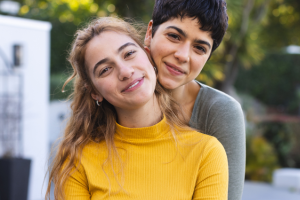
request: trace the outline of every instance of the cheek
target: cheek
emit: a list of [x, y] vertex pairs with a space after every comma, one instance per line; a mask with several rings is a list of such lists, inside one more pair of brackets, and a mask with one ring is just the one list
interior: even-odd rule
[[169, 48], [169, 44], [164, 40], [159, 38], [160, 39], [155, 40], [151, 46], [151, 53], [154, 60], [164, 56], [164, 54], [168, 51], [167, 49]]
[[155, 87], [156, 82], [157, 80], [155, 71], [153, 67], [148, 58], [149, 57], [145, 57], [145, 58], [140, 60], [139, 62], [144, 69], [142, 70], [146, 72], [146, 77], [147, 75], [149, 79], [153, 86]]
[[151, 50], [151, 55], [154, 61], [158, 68], [159, 70], [161, 67], [162, 63], [166, 57], [170, 58], [168, 57], [173, 54], [174, 54], [177, 48], [177, 46], [176, 45], [171, 43], [169, 40], [165, 39], [161, 39], [160, 41], [157, 41]]
[[193, 62], [192, 67], [194, 72], [195, 71], [199, 73], [200, 73], [200, 72], [203, 68], [207, 61], [208, 57], [201, 57], [196, 59], [195, 59], [191, 62]]
[[152, 84], [155, 85], [157, 80], [156, 74], [152, 65], [149, 65], [149, 67], [147, 71], [147, 73]]
[[113, 81], [100, 81], [96, 83], [98, 85], [95, 85], [97, 89], [101, 96], [103, 96], [103, 98], [108, 99], [113, 93], [114, 90], [115, 92], [115, 88], [112, 82]]
[[146, 55], [141, 57], [137, 60], [133, 62], [135, 62], [139, 64], [140, 68], [142, 71], [146, 71], [148, 75], [149, 74], [152, 74], [153, 71], [154, 73], [155, 74], [153, 66], [149, 60], [148, 56]]

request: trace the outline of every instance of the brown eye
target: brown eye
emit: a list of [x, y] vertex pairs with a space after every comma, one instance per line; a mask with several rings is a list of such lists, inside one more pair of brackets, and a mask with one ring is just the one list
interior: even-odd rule
[[195, 46], [196, 49], [204, 53], [206, 53], [206, 49], [204, 47], [200, 46]]
[[128, 52], [127, 52], [124, 57], [125, 58], [129, 57], [130, 56], [136, 52], [137, 51], [132, 50]]
[[99, 75], [100, 76], [107, 72], [108, 70], [109, 72], [110, 67], [106, 67], [102, 70], [101, 71]]
[[180, 40], [180, 38], [177, 34], [169, 33], [168, 36], [169, 37], [176, 40]]

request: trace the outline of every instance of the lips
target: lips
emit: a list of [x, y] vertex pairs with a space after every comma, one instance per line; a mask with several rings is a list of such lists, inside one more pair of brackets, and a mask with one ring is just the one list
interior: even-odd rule
[[180, 68], [175, 65], [174, 65], [170, 63], [165, 62], [165, 64], [170, 73], [174, 75], [182, 75], [186, 73]]
[[120, 92], [128, 92], [132, 91], [136, 89], [141, 85], [142, 85], [143, 81], [144, 81], [144, 77], [143, 77], [136, 79], [126, 86], [125, 89], [124, 89]]

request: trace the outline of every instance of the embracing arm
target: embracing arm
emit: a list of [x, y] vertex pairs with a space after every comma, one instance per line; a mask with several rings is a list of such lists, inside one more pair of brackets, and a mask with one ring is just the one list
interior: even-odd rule
[[194, 191], [193, 200], [227, 200], [228, 188], [228, 166], [226, 154], [224, 149], [220, 142], [215, 138], [211, 138], [206, 145], [200, 165], [195, 189]]
[[211, 135], [217, 138], [221, 143], [223, 145], [227, 155], [229, 168], [229, 179], [228, 200], [241, 200], [243, 191], [245, 171], [245, 128], [243, 112], [239, 103], [232, 99], [224, 101], [218, 101], [214, 103], [211, 107], [209, 111], [206, 127], [207, 134]]

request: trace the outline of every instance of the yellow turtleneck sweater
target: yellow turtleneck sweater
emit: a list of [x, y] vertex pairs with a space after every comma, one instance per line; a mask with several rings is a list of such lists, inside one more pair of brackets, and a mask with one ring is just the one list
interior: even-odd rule
[[109, 160], [106, 162], [108, 152], [105, 142], [96, 143], [92, 142], [85, 146], [82, 153], [81, 164], [73, 172], [66, 182], [65, 187], [65, 198], [68, 200], [87, 200], [114, 199], [165, 200], [189, 200], [193, 199], [210, 200], [227, 200], [228, 184], [228, 167], [226, 154], [224, 148], [216, 138], [194, 131], [180, 130], [177, 146], [172, 136], [169, 126], [165, 118], [154, 126], [142, 128], [126, 128], [116, 123], [117, 129], [115, 136], [115, 144], [119, 155], [113, 157], [113, 171]]

